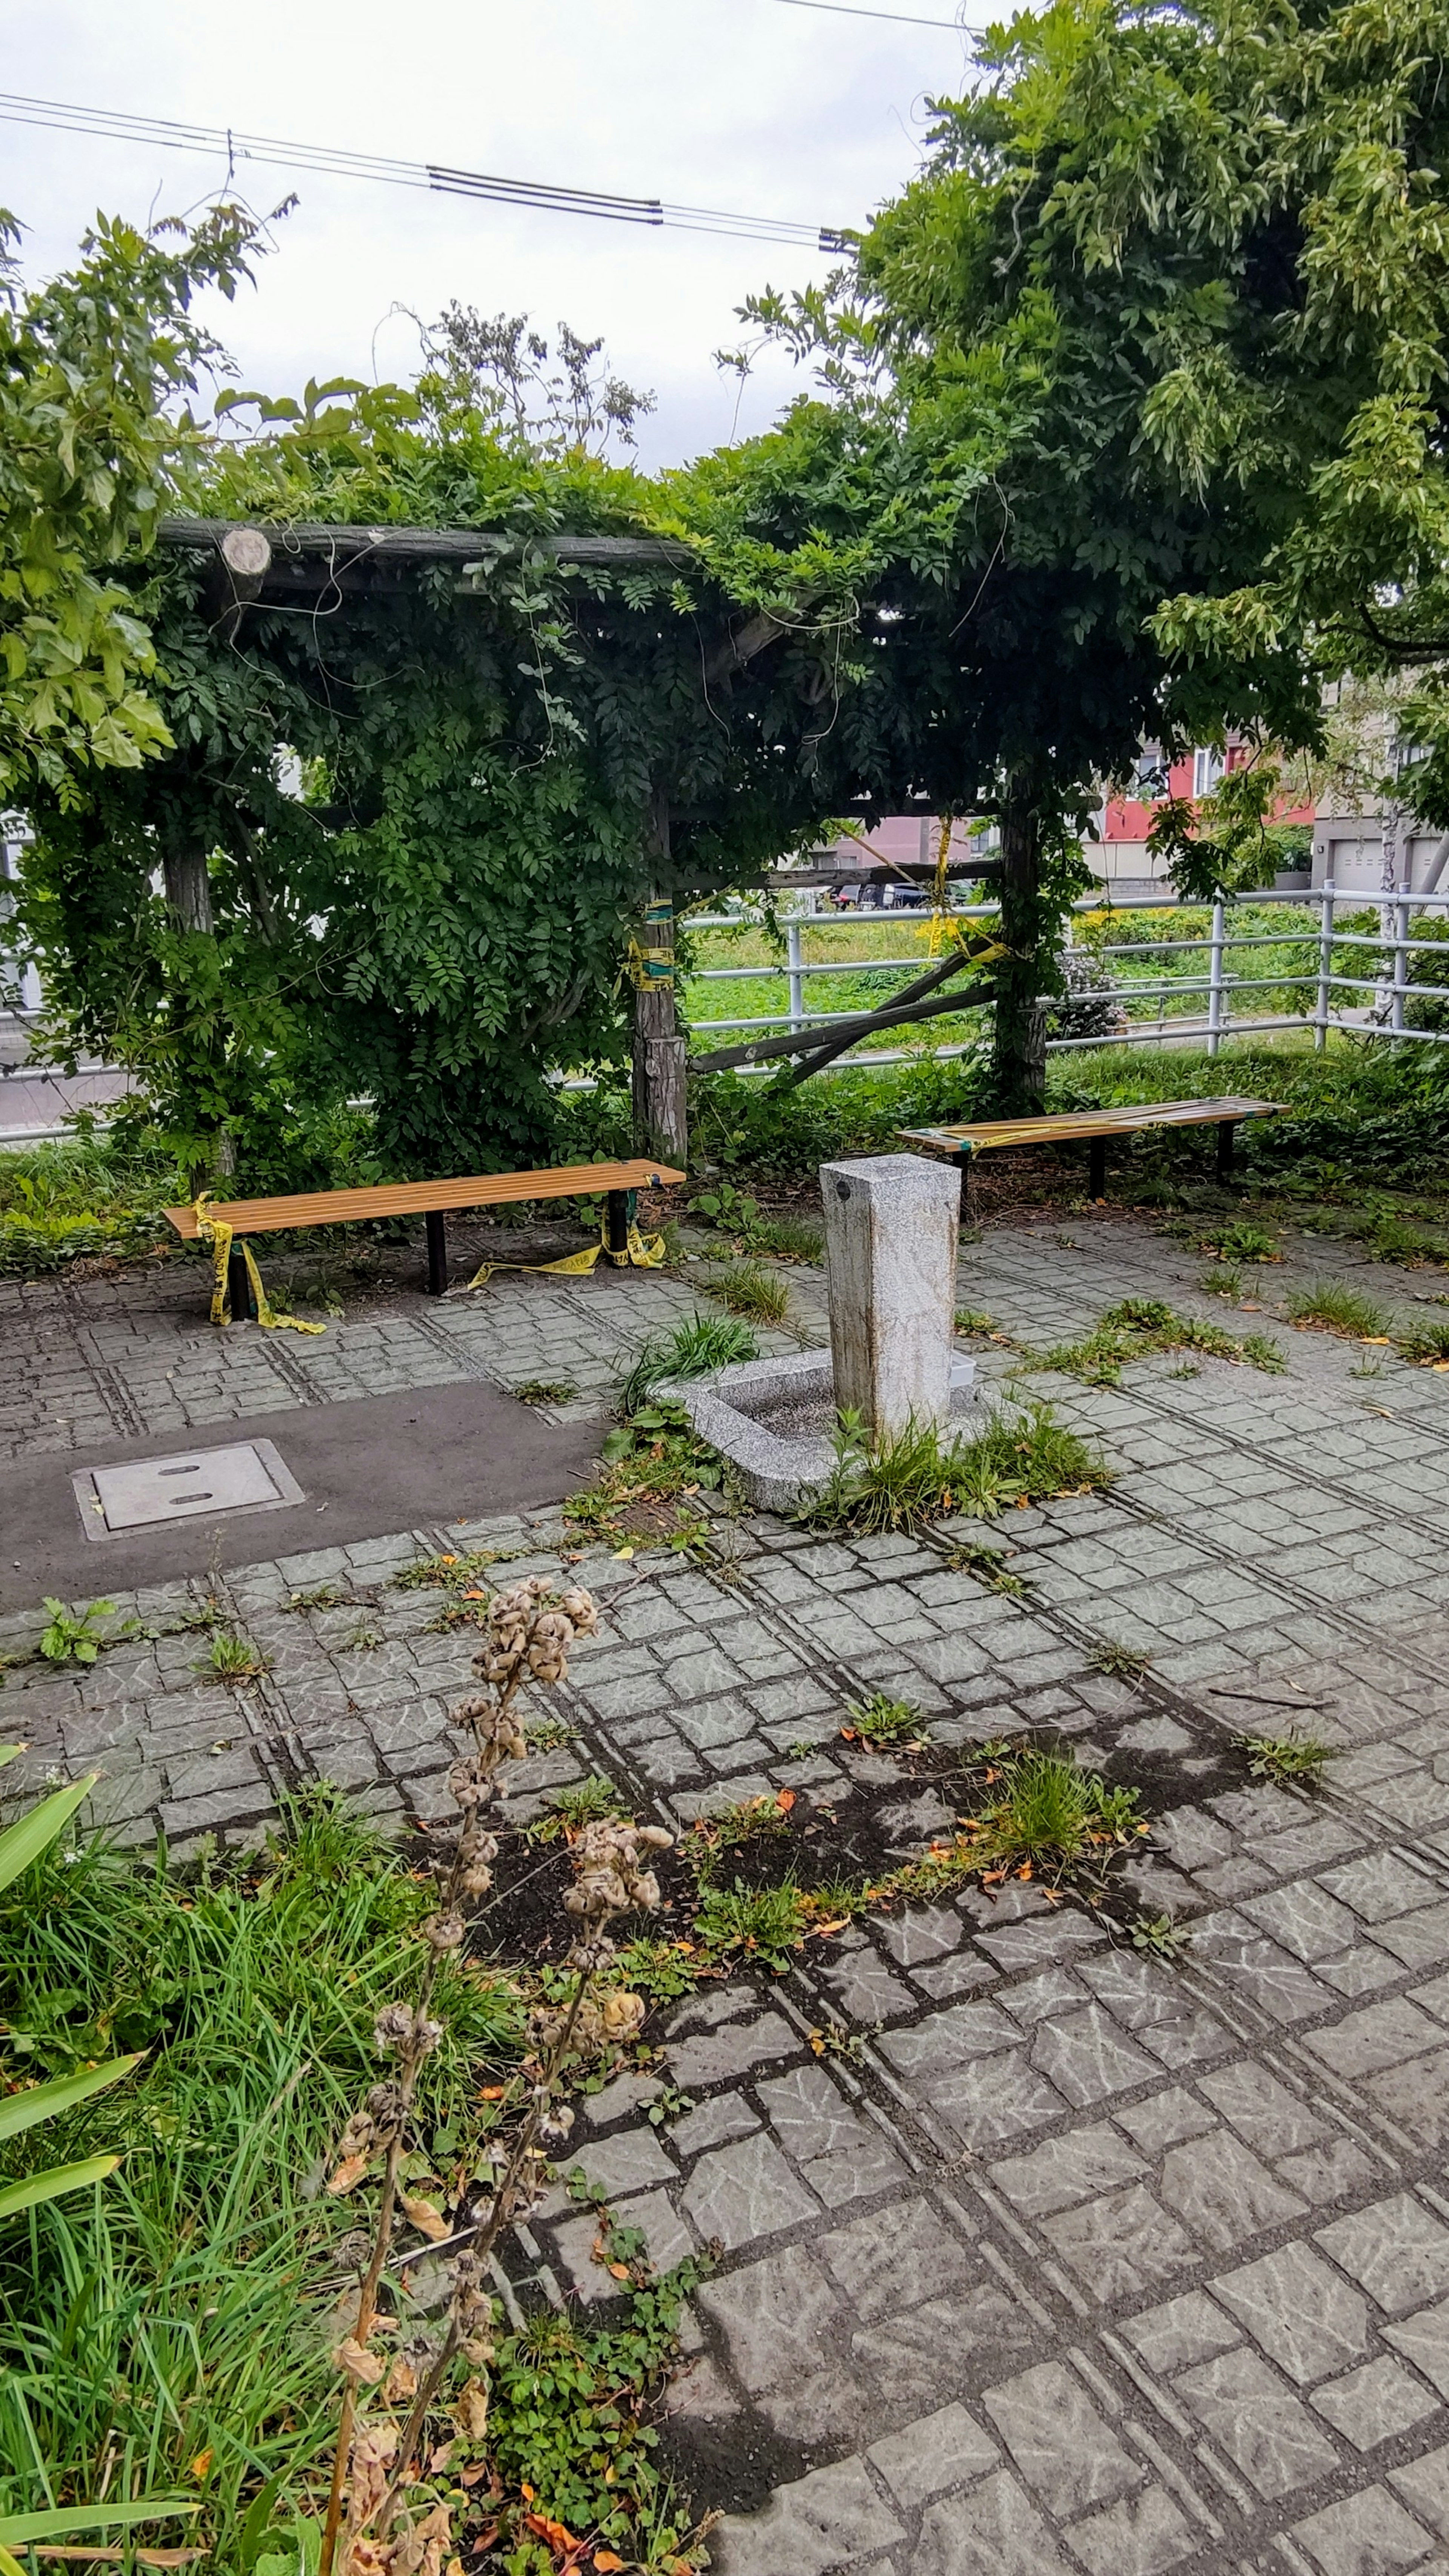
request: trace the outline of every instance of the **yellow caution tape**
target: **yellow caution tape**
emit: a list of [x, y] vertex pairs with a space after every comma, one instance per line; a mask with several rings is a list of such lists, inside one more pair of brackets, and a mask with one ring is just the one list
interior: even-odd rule
[[[234, 1229], [209, 1207], [210, 1193], [202, 1192], [193, 1204], [199, 1238], [211, 1248], [214, 1268], [214, 1284], [209, 1318], [214, 1325], [223, 1326], [232, 1321], [228, 1269]], [[275, 1310], [268, 1299], [251, 1247], [244, 1239], [239, 1247], [247, 1269], [259, 1324], [265, 1329], [291, 1328], [310, 1335], [325, 1334], [326, 1326]]]
[[628, 1225], [625, 1250], [615, 1253], [607, 1245], [607, 1218], [601, 1221], [600, 1242], [571, 1255], [540, 1264], [485, 1261], [469, 1281], [446, 1293], [451, 1296], [463, 1295], [486, 1284], [496, 1270], [516, 1270], [541, 1275], [591, 1275], [601, 1257], [618, 1266], [653, 1268], [663, 1267], [668, 1255], [662, 1235], [644, 1237], [635, 1224]]

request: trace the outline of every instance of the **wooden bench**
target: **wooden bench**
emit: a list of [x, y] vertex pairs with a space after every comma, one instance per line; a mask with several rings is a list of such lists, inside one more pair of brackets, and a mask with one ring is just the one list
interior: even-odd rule
[[[447, 1287], [446, 1213], [477, 1207], [533, 1200], [605, 1195], [604, 1249], [616, 1262], [627, 1258], [632, 1195], [641, 1188], [681, 1183], [687, 1175], [643, 1159], [337, 1190], [210, 1204], [208, 1212], [233, 1229], [234, 1238], [228, 1275], [232, 1315], [242, 1319], [252, 1312], [250, 1285], [239, 1243], [249, 1235], [369, 1219], [424, 1215], [426, 1231], [429, 1293], [439, 1296]], [[196, 1240], [201, 1232], [193, 1206], [166, 1208], [168, 1220], [183, 1240]]]
[[1220, 1183], [1231, 1176], [1236, 1128], [1248, 1118], [1284, 1113], [1285, 1103], [1232, 1096], [1122, 1106], [1110, 1109], [898, 1131], [903, 1141], [958, 1162], [966, 1176], [976, 1155], [1011, 1146], [1087, 1142], [1090, 1197], [1098, 1202], [1104, 1197], [1107, 1141], [1160, 1126], [1215, 1125], [1218, 1129], [1216, 1171]]

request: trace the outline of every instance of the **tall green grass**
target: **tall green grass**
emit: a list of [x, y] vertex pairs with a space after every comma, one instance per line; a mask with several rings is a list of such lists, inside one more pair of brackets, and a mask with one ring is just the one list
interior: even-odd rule
[[[122, 2092], [47, 2127], [42, 2160], [79, 2157], [103, 2141], [124, 2150], [122, 2167], [95, 2196], [37, 2210], [0, 2228], [0, 2511], [164, 2491], [197, 2493], [207, 2509], [196, 2531], [223, 2567], [235, 2563], [239, 2505], [270, 2478], [298, 2491], [317, 2468], [335, 2424], [334, 2309], [353, 2277], [343, 2242], [359, 2214], [321, 2189], [327, 2147], [381, 2066], [371, 2047], [374, 2012], [415, 1973], [414, 1931], [430, 1900], [372, 1833], [324, 1792], [294, 1810], [287, 1833], [245, 1878], [204, 1878], [193, 1886], [97, 1845], [41, 1863], [0, 1902], [0, 2007], [6, 2080], [61, 2074], [117, 2047], [149, 2054]], [[513, 2060], [519, 2044], [517, 2006], [503, 1983], [454, 1968], [445, 1981], [446, 2040], [430, 2064], [419, 2124], [422, 2155], [450, 2153], [449, 2118], [477, 2090], [479, 2058]], [[5, 2179], [25, 2172], [25, 2138], [5, 2150]]]

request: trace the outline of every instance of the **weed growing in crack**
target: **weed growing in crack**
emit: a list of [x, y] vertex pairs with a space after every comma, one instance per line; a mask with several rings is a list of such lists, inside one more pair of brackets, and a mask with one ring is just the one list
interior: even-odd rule
[[1098, 1774], [1082, 1770], [1074, 1761], [1053, 1752], [1029, 1749], [1001, 1764], [998, 1797], [976, 1817], [962, 1820], [980, 1860], [1060, 1866], [1104, 1845], [1121, 1844], [1148, 1830], [1138, 1817], [1138, 1792], [1125, 1788], [1109, 1788]]
[[529, 1752], [546, 1752], [578, 1740], [578, 1730], [560, 1715], [550, 1714], [528, 1721], [525, 1731]]
[[1014, 1417], [995, 1415], [983, 1432], [968, 1440], [910, 1419], [900, 1431], [869, 1445], [857, 1415], [841, 1414], [832, 1472], [797, 1515], [801, 1524], [863, 1534], [918, 1531], [953, 1513], [988, 1518], [1011, 1505], [1100, 1489], [1112, 1480], [1098, 1453], [1056, 1418], [1047, 1404], [1036, 1404]]
[[1233, 1747], [1247, 1758], [1250, 1775], [1279, 1782], [1300, 1781], [1313, 1785], [1321, 1780], [1326, 1763], [1333, 1757], [1334, 1748], [1315, 1738], [1293, 1734], [1278, 1738], [1242, 1732], [1232, 1737]]
[[657, 2128], [664, 2127], [696, 2107], [696, 2099], [666, 2078], [662, 2080], [654, 2097], [645, 2108], [645, 2116], [649, 2124]]
[[1134, 1684], [1145, 1678], [1153, 1660], [1150, 1652], [1138, 1650], [1122, 1642], [1103, 1640], [1092, 1649], [1089, 1659], [1093, 1669]]
[[758, 1261], [744, 1260], [710, 1272], [701, 1280], [702, 1287], [731, 1313], [766, 1325], [783, 1324], [789, 1312], [789, 1294], [786, 1282], [764, 1269]]
[[1199, 1291], [1236, 1302], [1242, 1294], [1242, 1277], [1240, 1268], [1228, 1263], [1221, 1263], [1209, 1267], [1198, 1281]]
[[45, 1596], [43, 1603], [48, 1622], [39, 1641], [39, 1654], [48, 1661], [57, 1664], [73, 1661], [85, 1666], [94, 1664], [103, 1645], [109, 1641], [98, 1633], [93, 1624], [97, 1619], [115, 1615], [116, 1604], [108, 1599], [96, 1600], [83, 1612], [74, 1616], [60, 1598]]
[[602, 1775], [594, 1774], [580, 1783], [558, 1790], [551, 1799], [549, 1812], [526, 1829], [528, 1839], [535, 1844], [548, 1844], [564, 1836], [571, 1839], [592, 1822], [608, 1818], [620, 1818], [627, 1810], [614, 1784]]
[[533, 1379], [519, 1383], [512, 1391], [518, 1400], [532, 1407], [561, 1405], [571, 1400], [578, 1391], [573, 1381]]
[[762, 1840], [779, 1840], [789, 1836], [790, 1814], [797, 1802], [794, 1791], [783, 1790], [772, 1796], [764, 1794], [698, 1819], [680, 1846], [680, 1855], [701, 1889], [713, 1883], [722, 1855]]
[[1006, 1570], [1006, 1552], [974, 1543], [956, 1547], [946, 1559], [948, 1570], [967, 1573], [990, 1589], [1007, 1596], [1022, 1596], [1027, 1588], [1025, 1579]]
[[209, 1661], [211, 1672], [230, 1685], [261, 1677], [269, 1668], [270, 1659], [260, 1653], [246, 1637], [224, 1630], [214, 1636]]
[[[458, 1553], [445, 1552], [418, 1560], [389, 1579], [392, 1588], [403, 1590], [426, 1588], [458, 1588], [474, 1580], [495, 1564], [510, 1562], [532, 1551], [522, 1549], [496, 1550], [488, 1548]], [[304, 1600], [301, 1606], [311, 1606]]]
[[1240, 1219], [1208, 1232], [1200, 1238], [1226, 1262], [1266, 1263], [1279, 1261], [1281, 1257], [1277, 1236], [1250, 1220]]
[[1088, 1384], [1120, 1385], [1122, 1364], [1155, 1353], [1189, 1349], [1277, 1374], [1283, 1367], [1281, 1353], [1260, 1334], [1236, 1338], [1217, 1325], [1181, 1314], [1162, 1300], [1130, 1297], [1107, 1311], [1089, 1334], [1075, 1343], [1057, 1346], [1030, 1363], [1033, 1368], [1075, 1375]]
[[957, 1335], [968, 1337], [974, 1335], [989, 1335], [996, 1330], [993, 1318], [987, 1312], [968, 1309], [957, 1309], [954, 1318], [954, 1329]]
[[620, 1387], [620, 1403], [625, 1416], [633, 1416], [646, 1404], [651, 1388], [658, 1383], [703, 1377], [727, 1366], [749, 1362], [758, 1357], [758, 1342], [745, 1322], [697, 1313], [668, 1332], [650, 1336], [640, 1349]]
[[1432, 1365], [1449, 1359], [1449, 1321], [1425, 1320], [1413, 1325], [1397, 1339], [1397, 1347], [1402, 1357], [1411, 1362], [1423, 1365]]
[[681, 1550], [701, 1547], [708, 1534], [708, 1523], [698, 1511], [680, 1521], [680, 1508], [704, 1490], [720, 1486], [723, 1465], [716, 1453], [697, 1435], [681, 1407], [662, 1397], [608, 1434], [601, 1447], [602, 1472], [594, 1485], [569, 1497], [563, 1508], [564, 1519], [599, 1541], [616, 1545], [628, 1535], [648, 1544]]
[[1132, 1947], [1156, 1957], [1168, 1961], [1178, 1959], [1190, 1944], [1191, 1934], [1187, 1927], [1179, 1925], [1169, 1914], [1149, 1915], [1143, 1912], [1132, 1921], [1129, 1928]]
[[1388, 1317], [1383, 1309], [1373, 1300], [1356, 1289], [1332, 1280], [1319, 1280], [1290, 1295], [1285, 1306], [1289, 1321], [1302, 1329], [1317, 1329], [1361, 1341], [1387, 1338]]
[[846, 1702], [853, 1724], [839, 1730], [845, 1741], [857, 1741], [871, 1751], [897, 1751], [929, 1741], [928, 1730], [922, 1727], [920, 1707], [908, 1700], [892, 1698], [878, 1691], [861, 1703]]
[[694, 1927], [695, 1937], [707, 1951], [717, 1954], [740, 1953], [757, 1959], [775, 1973], [784, 1973], [790, 1964], [790, 1954], [805, 1936], [807, 1917], [801, 1890], [793, 1881], [753, 1890], [736, 1878], [730, 1889], [706, 1888]]

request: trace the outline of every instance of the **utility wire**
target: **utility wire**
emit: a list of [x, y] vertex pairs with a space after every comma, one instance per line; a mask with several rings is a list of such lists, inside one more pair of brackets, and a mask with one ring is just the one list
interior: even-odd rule
[[137, 142], [176, 150], [227, 156], [229, 179], [241, 162], [304, 169], [566, 214], [808, 247], [832, 254], [845, 249], [845, 236], [839, 228], [668, 203], [664, 200], [563, 187], [437, 165], [124, 113], [0, 92], [0, 120]]
[[959, 34], [976, 32], [957, 19], [941, 20], [851, 4], [851, 0], [783, 0], [783, 5], [803, 6], [833, 14], [842, 14], [907, 26], [932, 27]]

